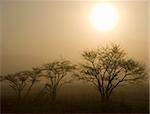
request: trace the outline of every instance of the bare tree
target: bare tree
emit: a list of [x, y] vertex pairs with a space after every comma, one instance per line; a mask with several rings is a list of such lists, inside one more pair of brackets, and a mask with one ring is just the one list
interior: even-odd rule
[[42, 71], [42, 69], [38, 68], [32, 68], [32, 71], [29, 71], [28, 74], [28, 79], [30, 82], [31, 83], [27, 90], [26, 95], [25, 93], [25, 97], [26, 99], [29, 95], [32, 89], [36, 82], [40, 81], [39, 78], [40, 77], [42, 76], [40, 75]]
[[44, 71], [43, 69], [43, 75], [46, 76], [47, 80], [48, 78], [48, 82], [45, 85], [44, 89], [48, 96], [49, 99], [50, 97], [50, 101], [53, 102], [55, 101], [57, 94], [58, 89], [59, 89], [64, 85], [67, 83], [73, 82], [72, 81], [72, 79], [68, 77], [71, 75], [67, 73], [74, 71], [72, 70], [75, 69], [75, 66], [70, 63], [70, 61], [64, 60], [62, 61], [55, 61], [48, 64], [45, 64], [43, 67]]
[[22, 97], [22, 93], [25, 88], [27, 85], [28, 75], [28, 71], [21, 71], [23, 72], [18, 72], [13, 74], [9, 74], [5, 76], [3, 76], [3, 81], [7, 81], [9, 86], [13, 89], [16, 95], [17, 101], [20, 101]]
[[99, 91], [101, 98], [102, 101], [108, 101], [111, 95], [115, 89], [123, 83], [126, 84], [126, 82], [134, 82], [138, 80], [143, 79], [145, 75], [145, 68], [144, 64], [142, 64], [132, 59], [128, 59], [125, 52], [121, 49], [119, 45], [113, 44], [110, 46], [104, 47], [93, 50], [84, 51], [82, 55], [85, 61], [85, 62], [81, 64], [80, 70], [80, 74], [78, 75], [79, 79], [85, 80], [92, 83], [91, 84]]

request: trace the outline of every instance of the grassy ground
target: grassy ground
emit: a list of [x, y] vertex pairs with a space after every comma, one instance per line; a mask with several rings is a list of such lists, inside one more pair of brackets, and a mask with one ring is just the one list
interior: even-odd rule
[[[56, 102], [52, 104], [49, 103], [45, 100], [40, 100], [40, 98], [35, 101], [36, 100], [31, 99], [27, 101], [28, 100], [19, 102], [21, 103], [16, 103], [14, 99], [12, 98], [2, 98], [2, 112], [12, 113], [51, 113], [49, 112], [54, 113], [87, 113], [94, 112], [92, 113], [109, 112], [107, 113], [113, 112], [117, 113], [121, 112], [130, 113], [148, 113], [148, 101], [147, 103], [135, 104], [128, 104], [123, 101], [118, 102], [116, 101], [112, 101], [106, 104], [102, 104], [99, 100], [97, 100], [94, 98], [88, 98], [91, 100], [86, 100], [81, 98], [79, 101], [79, 99], [77, 100], [73, 99], [70, 101], [65, 100], [65, 98], [63, 99], [56, 100]], [[136, 107], [137, 105], [141, 105], [137, 107]]]
[[149, 94], [147, 86], [141, 86], [137, 88], [131, 88], [130, 86], [130, 89], [124, 87], [117, 91], [115, 91], [111, 98], [111, 101], [107, 104], [103, 104], [101, 103], [99, 94], [92, 87], [85, 85], [87, 86], [66, 86], [66, 88], [62, 89], [59, 92], [57, 96], [56, 102], [52, 104], [48, 103], [47, 99], [43, 100], [43, 96], [39, 97], [35, 100], [34, 100], [37, 93], [34, 94], [27, 99], [22, 101], [19, 103], [17, 103], [13, 96], [14, 96], [14, 93], [9, 91], [8, 89], [4, 88], [2, 92], [3, 92], [1, 99], [1, 109], [2, 113], [105, 113], [103, 112], [110, 113], [149, 113]]

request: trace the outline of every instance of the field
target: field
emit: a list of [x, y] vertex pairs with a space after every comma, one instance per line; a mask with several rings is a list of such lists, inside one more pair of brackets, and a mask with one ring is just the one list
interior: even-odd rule
[[86, 85], [73, 85], [72, 83], [72, 85], [64, 87], [61, 91], [58, 92], [57, 98], [55, 103], [51, 104], [46, 100], [48, 99], [43, 99], [42, 96], [38, 98], [35, 99], [36, 93], [26, 100], [23, 100], [19, 103], [15, 103], [14, 97], [11, 97], [11, 92], [5, 89], [5, 94], [2, 94], [2, 112], [5, 113], [33, 113], [99, 113], [103, 112], [102, 113], [106, 112], [110, 113], [123, 113], [148, 113], [149, 111], [149, 100], [148, 86], [144, 85], [137, 88], [132, 87], [131, 90], [130, 90], [125, 87], [123, 87], [119, 90], [115, 92], [111, 98], [110, 102], [106, 104], [102, 104], [100, 100], [99, 94], [90, 86]]

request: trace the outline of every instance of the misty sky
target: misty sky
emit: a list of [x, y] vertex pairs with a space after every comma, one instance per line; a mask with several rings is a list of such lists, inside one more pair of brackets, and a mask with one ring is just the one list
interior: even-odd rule
[[11, 73], [22, 70], [27, 70], [34, 66], [39, 66], [48, 62], [58, 59], [62, 57], [70, 60], [75, 63], [80, 62], [81, 60], [81, 54], [83, 50], [93, 48], [99, 47], [106, 44], [109, 44], [109, 42], [115, 42], [120, 44], [127, 52], [129, 56], [141, 61], [148, 63], [148, 3], [144, 0], [140, 2], [113, 2], [112, 4], [117, 10], [119, 14], [119, 18], [118, 25], [112, 30], [105, 31], [97, 30], [90, 22], [90, 14], [92, 9], [98, 2], [37, 2], [12, 2], [5, 0], [2, 5], [2, 24], [3, 22], [2, 31], [2, 73]]

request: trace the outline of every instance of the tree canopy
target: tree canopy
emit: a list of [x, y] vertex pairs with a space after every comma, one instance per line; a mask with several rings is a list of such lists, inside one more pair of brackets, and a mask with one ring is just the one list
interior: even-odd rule
[[81, 63], [80, 68], [80, 74], [78, 75], [79, 79], [85, 80], [92, 83], [96, 88], [99, 92], [102, 100], [106, 100], [109, 99], [110, 96], [116, 87], [117, 87], [121, 84], [127, 82], [135, 82], [135, 81], [143, 79], [145, 76], [145, 65], [128, 57], [124, 50], [120, 48], [120, 46], [116, 44], [111, 44], [111, 46], [102, 47], [97, 49], [89, 50], [84, 51], [82, 54], [83, 60], [84, 58], [84, 63]]

